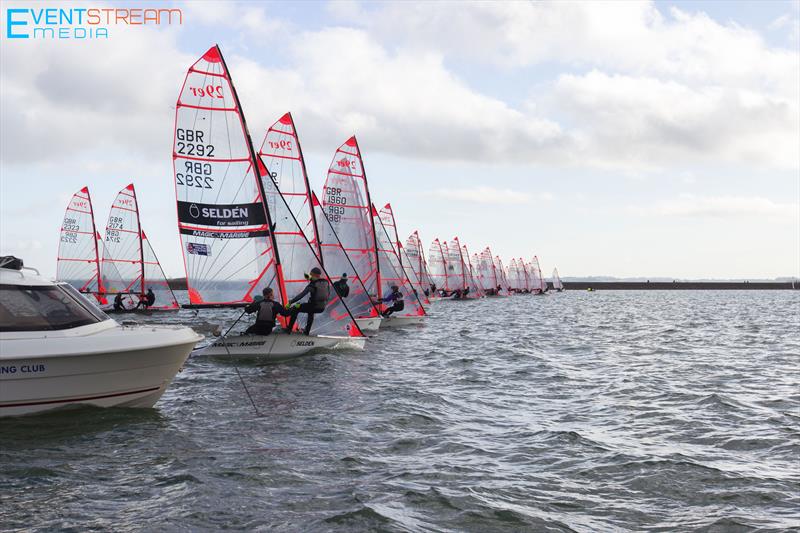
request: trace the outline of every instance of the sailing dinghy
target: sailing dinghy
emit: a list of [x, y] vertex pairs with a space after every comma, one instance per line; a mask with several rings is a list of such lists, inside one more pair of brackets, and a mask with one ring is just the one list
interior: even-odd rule
[[324, 188], [323, 207], [345, 251], [355, 267], [357, 274], [372, 299], [382, 305], [381, 301], [392, 285], [397, 284], [401, 289], [406, 305], [405, 309], [390, 317], [384, 317], [382, 327], [420, 321], [425, 313], [421, 304], [417, 305], [418, 299], [411, 290], [410, 284], [400, 284], [401, 277], [391, 259], [397, 260], [391, 240], [383, 229], [380, 241], [377, 228], [381, 218], [372, 204], [366, 175], [357, 139], [353, 136], [336, 150], [329, 168]]
[[[138, 203], [134, 185], [131, 183], [120, 191], [111, 206], [105, 233], [105, 247], [103, 261], [103, 282], [106, 294], [123, 294], [123, 309], [111, 309], [110, 312], [125, 312], [174, 311], [179, 309], [178, 303], [152, 247], [141, 226]], [[144, 301], [151, 290], [155, 297], [154, 304], [144, 307]], [[113, 264], [113, 268], [105, 267]]]
[[[263, 166], [261, 170], [262, 180], [267, 173], [281, 193], [307, 240], [326, 269], [334, 275], [341, 273], [347, 275], [348, 291], [344, 297], [344, 290], [340, 290], [337, 295], [345, 298], [348, 307], [362, 331], [377, 332], [382, 320], [342, 245], [340, 240], [310, 186], [299, 137], [291, 113], [287, 112], [268, 129], [259, 152]], [[281, 254], [287, 262], [287, 254], [294, 254], [294, 248], [289, 248]], [[269, 206], [274, 218], [277, 207], [273, 201]], [[289, 242], [292, 240], [279, 237], [280, 242]]]
[[[219, 47], [213, 46], [189, 68], [177, 102], [173, 148], [174, 176], [180, 233], [191, 307], [240, 307], [254, 301], [264, 287], [271, 287], [284, 305], [306, 284], [303, 274], [317, 266], [323, 273], [323, 279], [330, 280], [298, 220], [268, 173], [261, 179], [258, 171], [266, 166], [257, 158], [231, 77]], [[341, 346], [363, 349], [365, 339], [344, 301], [334, 296], [328, 302], [324, 311], [316, 315], [310, 335], [273, 333], [269, 335], [236, 334], [222, 337], [200, 351], [204, 355], [219, 357], [252, 357], [274, 361], [300, 356], [314, 349]]]
[[400, 241], [395, 218], [391, 204], [387, 203], [380, 212], [380, 220], [390, 239], [393, 238], [394, 249], [398, 257], [400, 266], [407, 279], [410, 283], [418, 300], [424, 305], [430, 305], [427, 287], [422, 281], [413, 266], [412, 261], [405, 248]]
[[565, 289], [559, 275], [557, 268], [554, 268], [552, 276], [552, 281], [553, 287], [557, 292], [561, 292]]
[[108, 305], [101, 274], [102, 240], [96, 230], [90, 193], [88, 187], [84, 187], [73, 195], [66, 209], [61, 226], [57, 262], [56, 279], [68, 283], [80, 292], [93, 295], [96, 302], [102, 307]]
[[486, 247], [476, 259], [479, 273], [479, 278], [485, 288], [485, 292], [487, 296], [502, 296], [506, 295], [497, 272], [490, 248]]
[[429, 251], [430, 262], [429, 265], [429, 274], [434, 292], [441, 297], [446, 297], [450, 295], [451, 291], [449, 286], [448, 267], [448, 253], [445, 248], [447, 243], [441, 243], [437, 237], [431, 244]]
[[538, 295], [542, 295], [546, 293], [548, 289], [547, 283], [542, 274], [539, 262], [538, 257], [534, 256], [530, 264], [531, 280], [531, 292]]
[[430, 275], [428, 266], [418, 231], [413, 232], [406, 241], [405, 250], [410, 263], [411, 267], [419, 281], [425, 295], [431, 301], [437, 297]]
[[373, 220], [373, 227], [375, 228], [379, 269], [379, 295], [387, 295], [391, 293], [393, 286], [397, 286], [404, 297], [404, 308], [394, 313], [390, 316], [384, 316], [384, 327], [392, 327], [422, 323], [426, 313], [420, 295], [410, 280], [401, 264], [400, 258], [395, 250], [395, 243], [382, 222], [380, 214], [373, 204], [372, 208]]
[[512, 293], [512, 291], [507, 278], [506, 271], [504, 267], [501, 258], [498, 256], [494, 256], [494, 266], [495, 270], [498, 280], [498, 286], [500, 289], [500, 294], [506, 296], [510, 296]]

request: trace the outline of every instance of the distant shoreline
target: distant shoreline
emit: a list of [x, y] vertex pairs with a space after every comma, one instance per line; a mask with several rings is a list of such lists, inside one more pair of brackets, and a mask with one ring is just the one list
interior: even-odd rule
[[[795, 282], [794, 287], [791, 281], [769, 282], [762, 281], [756, 282], [725, 282], [701, 281], [649, 282], [603, 281], [594, 282], [590, 281], [563, 281], [565, 290], [580, 290], [585, 291], [590, 288], [594, 290], [785, 290], [800, 289], [800, 283]], [[168, 280], [171, 290], [187, 290], [185, 277]], [[553, 283], [548, 283], [551, 289]]]
[[649, 282], [629, 282], [617, 281], [603, 282], [579, 281], [564, 282], [563, 284], [566, 290], [586, 290], [590, 288], [594, 290], [785, 290], [800, 289], [800, 284], [796, 283], [794, 288], [791, 281], [773, 282], [725, 282], [701, 281]]

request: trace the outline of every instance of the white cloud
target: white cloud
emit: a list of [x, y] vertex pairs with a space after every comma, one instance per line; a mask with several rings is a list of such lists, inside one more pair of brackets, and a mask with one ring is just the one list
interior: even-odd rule
[[764, 217], [793, 219], [800, 223], [800, 206], [796, 203], [779, 203], [763, 197], [725, 196], [700, 197], [692, 195], [683, 195], [678, 199], [664, 202], [648, 207], [630, 207], [628, 211], [640, 215], [647, 215], [689, 217]]
[[546, 192], [542, 193], [538, 193], [534, 195], [527, 193], [506, 188], [502, 189], [483, 186], [478, 187], [454, 189], [438, 189], [425, 194], [432, 194], [438, 197], [450, 200], [454, 200], [475, 203], [501, 205], [524, 204], [529, 204], [532, 200], [551, 201], [553, 198], [553, 194]]

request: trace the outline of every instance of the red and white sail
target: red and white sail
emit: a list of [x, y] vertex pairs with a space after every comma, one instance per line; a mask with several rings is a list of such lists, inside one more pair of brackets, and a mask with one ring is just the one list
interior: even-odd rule
[[417, 297], [425, 306], [430, 303], [426, 293], [430, 286], [424, 284], [414, 267], [413, 262], [399, 238], [396, 221], [391, 204], [387, 203], [379, 212], [381, 222], [390, 238], [393, 239], [395, 251], [397, 255], [404, 274], [410, 282], [416, 293]]
[[[355, 269], [356, 275], [372, 297], [378, 298], [382, 297], [382, 289], [379, 283], [379, 267], [377, 259], [375, 231], [373, 225], [369, 193], [361, 155], [355, 135], [338, 148], [329, 167], [325, 184], [322, 207], [343, 248]], [[326, 244], [330, 243], [330, 239], [325, 239]]]
[[405, 248], [406, 254], [411, 262], [411, 266], [424, 289], [431, 291], [432, 283], [425, 254], [423, 248], [418, 232], [416, 231], [410, 235], [406, 241]]
[[465, 267], [460, 243], [458, 237], [454, 237], [447, 246], [448, 253], [447, 260], [447, 282], [451, 290], [459, 290], [463, 291], [467, 286]]
[[119, 192], [111, 206], [105, 232], [102, 278], [107, 293], [121, 293], [130, 295], [125, 300], [126, 308], [136, 304], [151, 288], [156, 297], [155, 303], [149, 309], [179, 309], [176, 298], [169, 287], [165, 276], [152, 248], [142, 230], [135, 188], [133, 184], [129, 184]]
[[177, 101], [173, 145], [174, 179], [177, 203], [178, 221], [186, 272], [190, 302], [195, 305], [234, 304], [251, 302], [257, 287], [271, 286], [282, 293], [283, 289], [270, 231], [269, 218], [261, 193], [255, 165], [256, 159], [230, 75], [219, 48], [215, 45], [189, 68]]
[[526, 277], [524, 271], [524, 263], [516, 259], [512, 259], [509, 264], [508, 271], [508, 281], [511, 288], [516, 292], [520, 292], [527, 289]]
[[436, 238], [431, 244], [429, 251], [429, 274], [431, 282], [436, 287], [436, 291], [445, 291], [447, 294], [450, 290], [448, 283], [447, 268], [447, 255], [441, 242]]
[[56, 276], [59, 281], [63, 281], [73, 285], [79, 292], [94, 294], [100, 304], [107, 303], [104, 296], [105, 291], [100, 274], [101, 265], [100, 260], [100, 238], [95, 227], [93, 208], [88, 187], [84, 187], [73, 195], [66, 209], [61, 228], [57, 260]]
[[[264, 166], [261, 173], [267, 172], [279, 190], [309, 242], [319, 251], [319, 241], [316, 217], [311, 200], [311, 191], [301, 146], [292, 115], [287, 112], [268, 129], [258, 153]], [[275, 205], [269, 204], [270, 213], [275, 211]]]
[[545, 292], [547, 289], [547, 283], [542, 274], [539, 262], [538, 257], [534, 256], [530, 264], [531, 282], [531, 292]]
[[404, 297], [405, 306], [403, 310], [394, 314], [398, 316], [421, 316], [426, 314], [420, 296], [406, 274], [398, 255], [395, 250], [396, 241], [392, 237], [382, 222], [380, 214], [373, 205], [372, 211], [377, 241], [377, 250], [380, 272], [379, 280], [381, 288], [379, 294], [390, 295], [392, 286], [397, 286]]
[[511, 289], [502, 260], [499, 256], [494, 256], [494, 265], [498, 278], [498, 283], [501, 288], [501, 294], [511, 294]]
[[564, 289], [563, 284], [560, 278], [557, 268], [554, 268], [553, 272], [552, 277], [553, 288], [558, 291], [560, 291]]

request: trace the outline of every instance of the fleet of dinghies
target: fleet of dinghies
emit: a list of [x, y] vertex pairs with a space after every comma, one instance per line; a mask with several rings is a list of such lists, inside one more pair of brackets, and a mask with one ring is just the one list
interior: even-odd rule
[[[234, 331], [239, 319], [226, 332], [197, 351], [213, 357], [254, 357], [278, 360], [298, 356], [317, 348], [363, 348], [367, 334], [383, 328], [423, 323], [432, 301], [506, 297], [516, 294], [545, 294], [548, 290], [536, 255], [529, 262], [515, 257], [506, 267], [488, 246], [473, 254], [457, 236], [448, 241], [435, 238], [426, 251], [417, 230], [402, 242], [391, 203], [378, 210], [371, 196], [362, 153], [355, 135], [336, 148], [319, 198], [311, 186], [293, 115], [286, 113], [267, 129], [258, 151], [254, 146], [232, 78], [219, 47], [212, 47], [188, 69], [176, 103], [172, 154], [178, 225], [189, 302], [186, 309], [231, 308], [261, 309], [262, 290], [272, 288], [275, 302], [294, 315], [272, 317], [278, 327], [267, 335]], [[128, 311], [175, 310], [180, 308], [142, 227], [134, 184], [122, 188], [111, 207], [104, 238], [97, 232], [88, 188], [83, 188], [72, 197], [62, 224], [57, 278], [92, 296], [102, 308]], [[298, 304], [308, 291], [310, 272], [328, 288], [318, 312], [295, 321]], [[554, 268], [552, 287], [559, 292], [564, 288]]]

